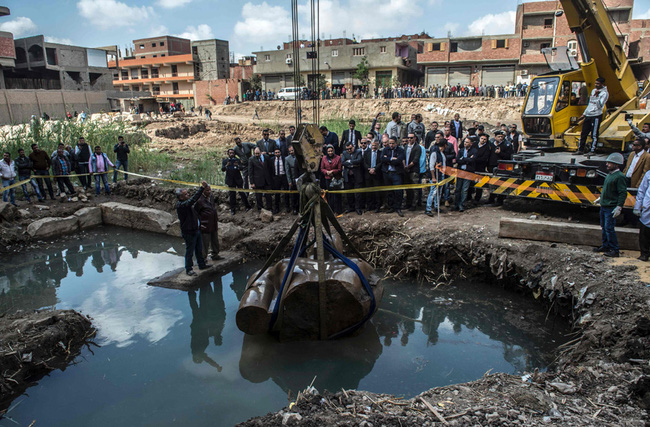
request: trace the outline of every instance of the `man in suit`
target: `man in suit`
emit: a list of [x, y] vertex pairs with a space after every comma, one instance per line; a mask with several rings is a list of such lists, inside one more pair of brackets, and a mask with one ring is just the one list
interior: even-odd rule
[[[343, 168], [344, 185], [346, 190], [351, 189], [362, 188], [363, 184], [363, 172], [362, 165], [363, 159], [360, 151], [356, 149], [353, 143], [347, 140], [346, 145], [346, 151], [341, 154], [341, 161]], [[361, 206], [361, 193], [353, 193], [347, 195], [348, 207], [346, 214], [356, 210], [357, 215], [362, 215]]]
[[460, 122], [460, 116], [457, 112], [454, 116], [454, 120], [450, 122], [451, 134], [451, 135], [455, 137], [459, 142], [459, 145], [463, 138], [463, 124], [461, 120]]
[[[487, 172], [487, 167], [491, 153], [491, 149], [492, 145], [489, 143], [487, 134], [483, 134], [479, 139], [477, 146], [475, 147], [477, 151], [475, 163], [475, 172]], [[477, 203], [481, 200], [483, 192], [483, 188], [474, 188], [475, 195], [474, 199]]]
[[356, 149], [359, 147], [359, 143], [361, 139], [361, 133], [357, 130], [355, 130], [356, 122], [352, 118], [349, 122], [349, 128], [343, 132], [341, 141], [345, 146], [348, 142], [352, 142]]
[[[228, 187], [235, 188], [243, 188], [243, 178], [241, 173], [242, 169], [242, 162], [239, 158], [235, 156], [235, 149], [229, 149], [227, 153], [228, 157], [222, 160], [222, 169], [225, 173], [225, 183]], [[236, 191], [229, 191], [229, 200], [231, 215], [234, 215], [236, 211]], [[240, 197], [245, 207], [246, 213], [251, 209], [248, 201], [247, 194], [243, 192], [239, 192]]]
[[326, 148], [329, 144], [334, 148], [335, 154], [340, 155], [341, 153], [341, 147], [339, 143], [338, 135], [334, 132], [330, 132], [326, 126], [321, 126], [319, 129], [324, 138], [323, 147], [323, 156], [327, 155]]
[[[271, 157], [272, 163], [272, 190], [288, 190], [288, 185], [285, 162], [279, 147], [275, 147], [274, 156]], [[275, 201], [273, 209], [273, 214], [278, 214], [280, 211], [280, 206], [281, 194], [276, 192], [275, 197]], [[289, 211], [289, 199], [288, 194], [284, 194], [284, 202], [287, 212]]]
[[[409, 133], [407, 137], [408, 141], [405, 147], [405, 156], [406, 162], [404, 180], [404, 184], [418, 184], [420, 180], [420, 167], [421, 147], [418, 142], [417, 137], [414, 133]], [[414, 197], [415, 199], [416, 190], [406, 190], [406, 208], [412, 211], [416, 210]]]
[[278, 139], [276, 139], [276, 148], [279, 148], [281, 152], [282, 157], [285, 158], [288, 156], [288, 148], [291, 144], [291, 142], [286, 138], [284, 130], [280, 130]]
[[256, 144], [249, 142], [242, 142], [240, 137], [236, 137], [234, 140], [236, 144], [234, 148], [235, 155], [240, 159], [241, 163], [241, 172], [243, 179], [243, 188], [247, 189], [249, 188], [248, 169], [249, 160], [253, 155], [253, 151], [256, 147]]
[[268, 128], [263, 130], [263, 138], [257, 141], [257, 146], [260, 150], [262, 155], [269, 155], [269, 156], [273, 155], [276, 146], [276, 142], [269, 138], [270, 134], [270, 130]]
[[638, 188], [641, 181], [648, 170], [650, 170], [650, 155], [644, 149], [645, 141], [638, 137], [632, 144], [633, 152], [628, 155], [626, 167], [623, 172], [625, 174], [628, 187]]
[[[388, 142], [388, 146], [382, 152], [382, 171], [385, 185], [397, 186], [403, 183], [405, 155], [403, 148], [397, 146], [397, 137], [391, 136]], [[396, 190], [390, 192], [388, 196], [388, 201], [391, 209], [389, 213], [395, 212], [402, 218], [404, 215], [401, 210], [403, 195], [403, 190]]]
[[[296, 181], [302, 172], [301, 168], [296, 158], [293, 146], [289, 146], [289, 155], [285, 159], [286, 172], [288, 187], [289, 190], [297, 190], [297, 185]], [[289, 197], [291, 204], [292, 211], [294, 215], [298, 214], [299, 204], [299, 200], [297, 192], [296, 194], [290, 194]]]
[[[263, 190], [271, 188], [272, 182], [269, 165], [267, 164], [272, 163], [269, 156], [263, 155], [259, 147], [254, 150], [254, 156], [249, 161], [249, 175], [250, 185], [252, 189]], [[256, 202], [258, 213], [264, 207], [263, 202], [263, 195], [266, 202], [267, 209], [272, 209], [272, 199], [271, 194], [257, 192], [256, 194]]]
[[[365, 187], [377, 187], [383, 185], [382, 166], [382, 157], [378, 141], [372, 141], [371, 148], [365, 151], [364, 156], [364, 177]], [[381, 207], [381, 193], [377, 192], [367, 193], [367, 208], [374, 211], [379, 214]]]
[[[463, 148], [459, 150], [456, 158], [456, 162], [461, 170], [467, 172], [475, 173], [475, 166], [477, 151], [473, 146], [473, 138], [467, 137], [463, 142]], [[470, 185], [473, 181], [470, 179], [458, 177], [457, 180], [455, 194], [455, 210], [462, 212], [465, 210], [464, 205]]]
[[[495, 131], [495, 140], [492, 145], [488, 165], [488, 173], [490, 173], [497, 167], [500, 160], [511, 160], [513, 155], [513, 147], [509, 142], [505, 140], [505, 135], [500, 131]], [[496, 205], [502, 205], [505, 198], [505, 196], [491, 193], [489, 197], [488, 203], [492, 204], [496, 201]]]

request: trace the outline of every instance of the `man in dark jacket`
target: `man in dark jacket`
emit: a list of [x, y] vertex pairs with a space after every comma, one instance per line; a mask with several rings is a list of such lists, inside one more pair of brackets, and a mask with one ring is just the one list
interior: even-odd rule
[[44, 185], [43, 181], [45, 181], [51, 199], [54, 199], [54, 193], [51, 181], [49, 177], [50, 173], [50, 168], [52, 164], [51, 158], [47, 154], [45, 151], [39, 149], [38, 144], [31, 144], [32, 152], [29, 157], [33, 164], [33, 170], [36, 176], [48, 176], [48, 178], [35, 178], [39, 187], [40, 193], [44, 199], [46, 198]]
[[223, 258], [219, 254], [218, 225], [218, 217], [215, 205], [214, 197], [209, 186], [204, 189], [202, 194], [199, 198], [195, 205], [195, 209], [199, 218], [202, 246], [202, 254], [204, 261], [210, 254], [211, 260], [219, 260]]
[[200, 270], [208, 268], [202, 253], [203, 249], [202, 240], [200, 230], [200, 223], [198, 215], [194, 208], [194, 206], [208, 186], [207, 182], [203, 181], [201, 186], [191, 198], [186, 189], [176, 189], [175, 193], [177, 197], [176, 211], [179, 219], [182, 236], [185, 242], [186, 249], [185, 254], [185, 266], [186, 274], [190, 276], [195, 276], [196, 274], [193, 270], [193, 252], [195, 255]]
[[[382, 154], [379, 148], [379, 142], [373, 140], [371, 144], [371, 148], [364, 153], [364, 181], [366, 187], [377, 187], [383, 185], [382, 168], [381, 162]], [[376, 213], [380, 212], [381, 206], [381, 193], [377, 192], [367, 193], [367, 208], [370, 210], [375, 210]]]
[[[343, 168], [344, 185], [346, 190], [358, 188], [362, 188], [363, 184], [363, 173], [362, 166], [363, 160], [360, 150], [355, 149], [354, 142], [346, 141], [346, 149], [341, 156], [341, 161]], [[348, 207], [345, 213], [349, 213], [355, 211], [358, 215], [362, 215], [361, 206], [361, 193], [352, 193], [347, 195]]]
[[339, 143], [339, 139], [337, 134], [333, 132], [330, 132], [326, 126], [320, 126], [319, 130], [324, 139], [323, 146], [323, 155], [326, 156], [327, 152], [326, 146], [330, 145], [334, 148], [335, 154], [340, 155], [341, 153], [341, 147]]
[[[466, 137], [463, 142], [463, 148], [459, 150], [456, 161], [460, 170], [473, 173], [475, 170], [475, 164], [477, 151], [473, 146], [473, 138]], [[461, 212], [465, 210], [464, 205], [470, 185], [474, 181], [471, 179], [458, 177], [457, 180], [455, 194], [455, 208]]]
[[[274, 155], [270, 158], [272, 162], [272, 170], [271, 174], [272, 180], [272, 190], [288, 190], [288, 182], [286, 176], [287, 175], [286, 170], [285, 161], [280, 148], [276, 147], [274, 151]], [[273, 214], [278, 214], [280, 211], [281, 196], [284, 196], [284, 204], [287, 212], [290, 210], [288, 194], [284, 194], [276, 193], [274, 199]]]
[[[390, 185], [395, 186], [402, 185], [403, 181], [405, 154], [403, 149], [397, 146], [397, 137], [390, 137], [388, 147], [384, 148], [382, 152], [382, 158], [381, 162], [385, 185]], [[396, 212], [400, 217], [404, 216], [401, 210], [403, 195], [403, 190], [395, 190], [388, 193], [388, 202], [391, 209], [389, 212]]]
[[[477, 147], [475, 147], [477, 151], [475, 165], [476, 172], [487, 172], [487, 167], [491, 153], [491, 145], [488, 140], [488, 136], [485, 134], [480, 137]], [[481, 200], [483, 192], [483, 188], [475, 188], [474, 190], [475, 194], [474, 199], [477, 202]]]
[[454, 118], [450, 123], [451, 135], [455, 137], [459, 142], [459, 148], [461, 143], [463, 139], [463, 123], [460, 119], [460, 116], [457, 112], [454, 116]]
[[52, 163], [53, 174], [56, 176], [56, 180], [62, 197], [65, 197], [66, 186], [69, 192], [68, 201], [77, 194], [76, 193], [69, 177], [71, 170], [71, 165], [69, 159], [64, 154], [64, 149], [60, 146], [57, 151], [57, 155], [51, 159]]
[[[222, 169], [225, 173], [225, 183], [228, 187], [235, 188], [243, 188], [243, 178], [241, 172], [243, 167], [242, 162], [239, 158], [235, 156], [235, 149], [228, 149], [228, 158], [223, 159], [222, 164]], [[236, 191], [229, 191], [229, 201], [231, 213], [233, 216], [236, 211]], [[250, 206], [246, 192], [239, 192], [240, 197], [244, 205], [247, 213], [250, 209]]]
[[355, 130], [356, 124], [355, 120], [351, 119], [349, 122], [349, 129], [343, 131], [341, 142], [346, 146], [348, 142], [352, 142], [356, 149], [358, 148], [361, 137], [361, 133], [357, 130]]
[[[270, 171], [269, 164], [272, 163], [269, 156], [263, 155], [259, 147], [254, 150], [254, 156], [249, 161], [249, 175], [250, 185], [252, 189], [261, 190], [271, 189], [272, 181]], [[266, 207], [268, 210], [272, 210], [272, 199], [271, 194], [256, 192], [256, 204], [258, 212], [263, 208], [263, 196], [266, 201]]]
[[263, 130], [263, 138], [257, 141], [257, 146], [261, 151], [262, 154], [272, 156], [276, 147], [276, 141], [270, 138], [270, 131], [268, 128]]
[[243, 188], [247, 189], [249, 188], [248, 169], [249, 159], [253, 156], [253, 152], [256, 147], [256, 144], [249, 142], [242, 142], [240, 137], [236, 137], [234, 140], [236, 144], [234, 148], [235, 155], [241, 160], [241, 172], [243, 180]]
[[[116, 160], [113, 179], [113, 183], [117, 182], [117, 172], [120, 167], [126, 172], [128, 171], [128, 155], [130, 152], [129, 146], [125, 142], [123, 136], [118, 136], [118, 143], [114, 147], [114, 151], [116, 154]], [[124, 177], [124, 181], [128, 179], [128, 175], [125, 172]]]
[[[413, 133], [409, 133], [407, 137], [407, 143], [404, 148], [405, 150], [405, 156], [406, 162], [404, 180], [404, 184], [416, 184], [420, 183], [420, 165], [421, 151], [422, 149], [418, 142], [417, 136]], [[406, 190], [406, 209], [412, 210], [416, 210], [415, 201], [416, 190]]]
[[[22, 148], [18, 150], [18, 157], [14, 161], [19, 181], [30, 180], [30, 183], [34, 191], [37, 196], [39, 202], [42, 202], [44, 199], [41, 195], [40, 191], [37, 184], [34, 179], [31, 179], [31, 174], [33, 167], [33, 162], [25, 155], [25, 151]], [[29, 203], [30, 201], [29, 193], [27, 189], [27, 184], [23, 184], [21, 187], [23, 191], [25, 199]]]
[[[289, 154], [285, 160], [286, 172], [288, 187], [289, 190], [297, 191], [297, 180], [302, 173], [302, 169], [298, 163], [297, 156], [296, 158], [293, 146], [289, 146], [288, 150]], [[298, 214], [299, 205], [299, 201], [298, 194], [294, 193], [289, 195], [292, 211], [294, 215]]]
[[[491, 172], [497, 167], [500, 160], [512, 160], [513, 152], [513, 147], [509, 142], [505, 140], [505, 134], [500, 131], [495, 131], [495, 142], [492, 144], [490, 157], [488, 164], [488, 172]], [[502, 205], [505, 199], [505, 195], [498, 195], [491, 193], [489, 197], [488, 203], [495, 203], [496, 199], [496, 205]]]
[[85, 190], [89, 190], [91, 185], [91, 177], [87, 175], [90, 171], [90, 160], [92, 153], [92, 151], [89, 146], [86, 142], [84, 137], [80, 137], [75, 152], [76, 157], [78, 162], [76, 172], [80, 174], [79, 179], [82, 186]]

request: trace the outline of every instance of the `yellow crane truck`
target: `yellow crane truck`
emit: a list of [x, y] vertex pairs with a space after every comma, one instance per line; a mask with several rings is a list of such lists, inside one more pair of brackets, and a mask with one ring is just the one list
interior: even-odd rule
[[[561, 0], [562, 8], [556, 12], [556, 17], [564, 14], [572, 31], [576, 36], [582, 59], [578, 65], [574, 54], [565, 47], [546, 48], [542, 50], [551, 71], [532, 79], [521, 113], [525, 149], [516, 154], [511, 161], [501, 161], [493, 174], [505, 178], [510, 182], [501, 192], [505, 195], [532, 197], [542, 196], [554, 200], [590, 204], [596, 197], [606, 174], [605, 159], [609, 152], [629, 152], [630, 142], [636, 137], [625, 119], [631, 117], [640, 129], [642, 123], [650, 123], [650, 109], [640, 109], [640, 101], [648, 96], [650, 90], [649, 81], [637, 82], [618, 35], [613, 26], [606, 7], [601, 0]], [[583, 123], [580, 117], [585, 110], [597, 77], [604, 77], [609, 96], [600, 125], [600, 133], [594, 154], [576, 155]], [[589, 136], [587, 146], [593, 142]]]

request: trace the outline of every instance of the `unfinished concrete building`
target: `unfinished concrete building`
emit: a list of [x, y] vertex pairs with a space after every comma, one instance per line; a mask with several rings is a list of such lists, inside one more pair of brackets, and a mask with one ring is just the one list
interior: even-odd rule
[[195, 59], [195, 74], [199, 80], [210, 80], [225, 79], [229, 78], [229, 42], [224, 40], [212, 39], [206, 40], [194, 41], [191, 43], [192, 47], [192, 53]]

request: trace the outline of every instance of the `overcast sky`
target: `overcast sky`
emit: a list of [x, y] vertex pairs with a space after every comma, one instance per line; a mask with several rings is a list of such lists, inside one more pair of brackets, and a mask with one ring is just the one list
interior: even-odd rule
[[[13, 32], [15, 38], [43, 34], [49, 41], [91, 47], [117, 45], [124, 49], [134, 39], [162, 35], [174, 35], [195, 40], [214, 38], [229, 40], [231, 50], [237, 55], [247, 55], [254, 51], [275, 49], [277, 45], [289, 40], [291, 33], [290, 0], [243, 1], [225, 0], [5, 0], [2, 4], [10, 8], [10, 16], [0, 18], [0, 30]], [[479, 0], [320, 0], [320, 32], [327, 38], [344, 36], [362, 38], [418, 33], [424, 31], [434, 37], [445, 37], [449, 31], [455, 36], [513, 33], [517, 1], [509, 0], [500, 2]], [[300, 34], [310, 38], [309, 9], [307, 0], [300, 0]], [[650, 18], [650, 0], [636, 0], [632, 18]]]

